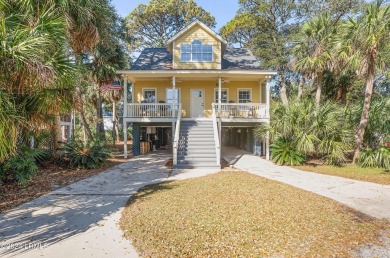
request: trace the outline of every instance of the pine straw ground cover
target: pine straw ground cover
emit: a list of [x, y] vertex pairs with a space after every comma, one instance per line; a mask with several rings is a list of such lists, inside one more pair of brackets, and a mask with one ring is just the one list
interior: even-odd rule
[[338, 176], [358, 180], [376, 183], [381, 184], [390, 185], [390, 171], [385, 169], [377, 168], [365, 168], [359, 167], [355, 165], [348, 165], [341, 167], [322, 165], [304, 165], [302, 166], [295, 166], [294, 168], [306, 171], [324, 174]]
[[126, 159], [110, 158], [101, 168], [93, 169], [73, 169], [62, 167], [53, 163], [49, 163], [46, 167], [40, 169], [37, 175], [30, 181], [28, 185], [24, 187], [20, 186], [16, 183], [2, 184], [0, 181], [0, 213], [4, 212], [45, 194], [56, 189], [95, 175], [101, 173], [109, 168], [127, 161]]
[[122, 215], [120, 225], [126, 236], [144, 257], [237, 257], [294, 256], [298, 257], [329, 256], [345, 257], [351, 255], [351, 251], [365, 243], [377, 243], [379, 232], [389, 228], [388, 224], [356, 212], [331, 200], [287, 185], [243, 172], [220, 172], [220, 173], [199, 178], [158, 184], [145, 187], [130, 199]]

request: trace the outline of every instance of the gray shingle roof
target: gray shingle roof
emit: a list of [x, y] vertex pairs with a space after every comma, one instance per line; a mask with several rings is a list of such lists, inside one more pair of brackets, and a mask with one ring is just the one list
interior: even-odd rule
[[[172, 59], [170, 53], [167, 48], [145, 48], [137, 59], [133, 64], [131, 70], [163, 70], [172, 68]], [[243, 48], [226, 48], [224, 55], [222, 59], [222, 70], [241, 70], [256, 69], [260, 69], [260, 62], [253, 55], [249, 49]]]
[[134, 63], [133, 64], [131, 68], [131, 70], [161, 70], [168, 69], [173, 66], [172, 65], [172, 59], [170, 54], [167, 48], [145, 48]]
[[222, 59], [222, 69], [225, 70], [231, 70], [252, 69], [259, 69], [261, 68], [260, 63], [260, 61], [256, 59], [256, 57], [252, 54], [250, 50], [245, 48], [226, 48], [225, 53]]

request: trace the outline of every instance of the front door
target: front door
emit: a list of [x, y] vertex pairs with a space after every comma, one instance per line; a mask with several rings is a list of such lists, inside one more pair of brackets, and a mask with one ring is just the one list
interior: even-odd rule
[[200, 89], [192, 89], [191, 92], [191, 117], [195, 118], [198, 117], [203, 117], [204, 115], [204, 91]]

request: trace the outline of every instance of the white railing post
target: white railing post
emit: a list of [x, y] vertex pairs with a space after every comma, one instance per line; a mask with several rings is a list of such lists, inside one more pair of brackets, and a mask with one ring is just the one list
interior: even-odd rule
[[220, 160], [221, 162], [221, 153], [220, 140], [219, 129], [217, 123], [216, 114], [215, 105], [213, 102], [212, 107], [212, 114], [213, 128], [215, 145], [216, 155], [216, 162], [219, 167], [221, 165]]
[[173, 165], [177, 165], [178, 159], [178, 149], [180, 132], [181, 114], [181, 104], [179, 104], [178, 107], [178, 116], [177, 116], [175, 132], [174, 136], [173, 153]]

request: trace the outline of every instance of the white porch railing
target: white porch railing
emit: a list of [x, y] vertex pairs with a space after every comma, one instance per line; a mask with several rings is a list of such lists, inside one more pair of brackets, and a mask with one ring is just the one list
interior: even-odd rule
[[216, 161], [217, 165], [221, 166], [221, 155], [220, 138], [218, 125], [217, 123], [215, 106], [213, 104], [212, 109], [212, 114], [213, 128], [215, 144], [216, 156]]
[[181, 114], [181, 104], [179, 104], [179, 108], [180, 112], [178, 112], [177, 120], [176, 123], [174, 139], [173, 148], [173, 165], [177, 165], [177, 161], [178, 147], [180, 132]]
[[[222, 103], [221, 106], [221, 115], [220, 113], [221, 118], [244, 118], [265, 119], [269, 119], [269, 112], [266, 104], [256, 103]], [[213, 109], [218, 110], [218, 105], [217, 103], [213, 103]]]
[[179, 110], [181, 110], [180, 103], [175, 104], [159, 103], [129, 103], [131, 104], [127, 104], [127, 117], [140, 118], [150, 117], [167, 118], [171, 118], [176, 117]]

